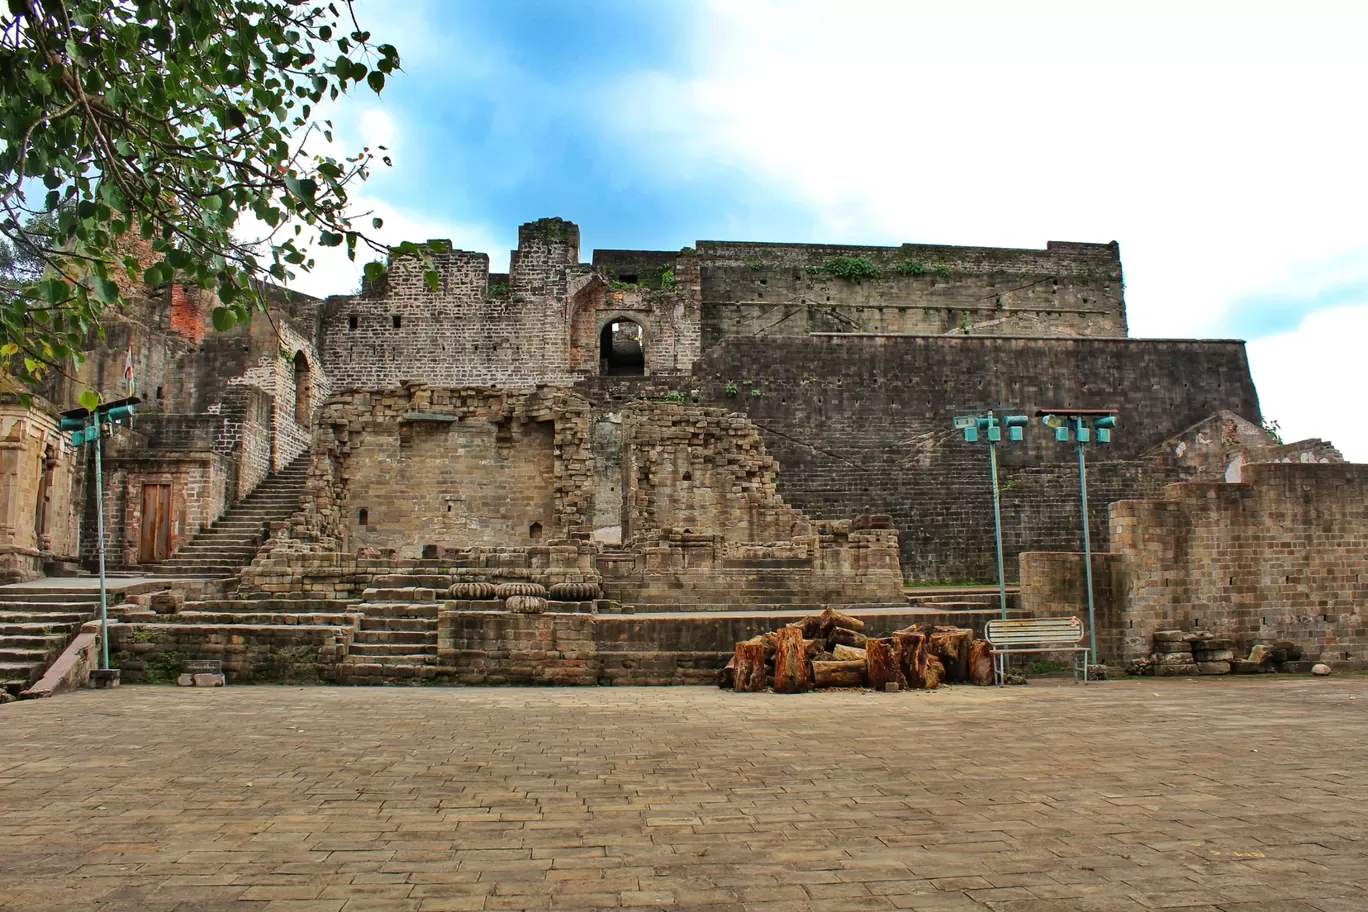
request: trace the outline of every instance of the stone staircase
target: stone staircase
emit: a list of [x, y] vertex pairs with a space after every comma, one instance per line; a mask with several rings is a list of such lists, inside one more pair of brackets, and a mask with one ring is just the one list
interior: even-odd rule
[[16, 695], [38, 680], [49, 664], [58, 657], [83, 624], [97, 616], [99, 601], [98, 590], [92, 588], [38, 589], [19, 587], [2, 587], [0, 591], [0, 688]]
[[269, 476], [245, 498], [233, 506], [208, 528], [182, 547], [165, 562], [141, 565], [138, 570], [160, 576], [218, 578], [236, 576], [251, 561], [264, 540], [263, 531], [269, 524], [286, 520], [299, 509], [307, 479], [309, 456], [307, 451], [278, 473]]
[[362, 614], [344, 665], [339, 671], [341, 683], [365, 684], [407, 680], [411, 682], [436, 677], [438, 656], [438, 611], [441, 601], [405, 603], [364, 602], [355, 608]]

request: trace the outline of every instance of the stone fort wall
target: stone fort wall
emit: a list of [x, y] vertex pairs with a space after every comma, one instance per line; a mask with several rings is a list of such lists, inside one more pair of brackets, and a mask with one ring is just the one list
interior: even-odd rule
[[[955, 415], [993, 406], [1011, 406], [1029, 414], [1047, 407], [1119, 408], [1116, 443], [1089, 450], [1091, 529], [1096, 550], [1107, 549], [1107, 505], [1117, 499], [1160, 496], [1165, 483], [1199, 475], [1153, 449], [1223, 408], [1258, 426], [1259, 408], [1242, 343], [1161, 340], [886, 337], [856, 335], [730, 340], [712, 347], [698, 363], [694, 382], [704, 400], [728, 407], [754, 422], [779, 465], [780, 492], [786, 501], [817, 520], [872, 513], [891, 515], [900, 534], [902, 570], [911, 581], [985, 581], [996, 578], [987, 446], [965, 443], [952, 426]], [[1016, 555], [1024, 550], [1081, 551], [1076, 452], [1035, 428], [1023, 443], [1000, 449], [1004, 534], [1010, 576], [1016, 576]]]

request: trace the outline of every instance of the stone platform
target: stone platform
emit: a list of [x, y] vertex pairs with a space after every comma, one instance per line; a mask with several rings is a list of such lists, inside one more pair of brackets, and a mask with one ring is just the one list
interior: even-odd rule
[[[815, 607], [593, 615], [590, 603], [550, 603], [550, 612], [529, 615], [503, 610], [500, 601], [430, 601], [380, 604], [343, 600], [259, 600], [188, 603], [180, 614], [129, 613], [110, 631], [113, 660], [133, 682], [167, 676], [177, 662], [195, 659], [221, 659], [229, 683], [282, 682], [499, 684], [632, 685], [713, 684], [733, 652], [736, 643], [818, 612]], [[921, 623], [981, 628], [997, 612], [977, 606], [958, 610], [884, 606], [845, 606], [875, 634]]]

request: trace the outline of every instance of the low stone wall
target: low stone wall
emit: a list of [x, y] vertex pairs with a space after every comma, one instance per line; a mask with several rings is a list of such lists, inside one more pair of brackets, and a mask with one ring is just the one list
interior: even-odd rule
[[548, 586], [561, 582], [597, 581], [599, 577], [594, 565], [595, 546], [585, 541], [557, 540], [544, 545], [519, 548], [486, 548], [444, 549], [442, 556], [431, 559], [398, 558], [393, 552], [340, 553], [292, 549], [287, 543], [257, 558], [242, 574], [238, 593], [247, 598], [338, 599], [359, 598], [366, 588], [381, 585], [384, 578], [400, 576], [423, 577], [426, 585], [439, 586], [464, 580], [500, 583], [530, 581]]
[[[1307, 659], [1358, 669], [1368, 664], [1368, 465], [1300, 462], [1244, 465], [1240, 483], [1191, 482], [1169, 485], [1162, 500], [1116, 501], [1110, 507], [1112, 553], [1094, 555], [1095, 599], [1101, 657], [1114, 665], [1150, 655], [1157, 630], [1179, 630], [1229, 640], [1236, 657], [1247, 656], [1254, 645], [1288, 642]], [[1022, 608], [1030, 615], [1086, 614], [1081, 554], [1029, 553], [1022, 555]]]
[[[498, 611], [460, 611], [445, 608], [439, 612], [438, 654], [442, 674], [450, 674], [453, 684], [663, 685], [712, 684], [733, 653], [736, 643], [800, 619], [803, 613], [653, 616], [561, 614], [524, 615]], [[864, 612], [852, 607], [848, 612], [864, 619], [870, 631], [897, 630], [912, 624], [936, 624], [971, 627], [981, 636], [985, 620], [996, 615], [996, 611], [962, 611], [938, 613], [910, 610], [903, 612]]]
[[229, 683], [285, 683], [335, 680], [337, 663], [344, 658], [354, 632], [352, 627], [324, 626], [266, 626], [231, 624], [115, 624], [110, 627], [111, 664], [122, 671], [122, 680], [129, 683], [173, 683], [183, 662], [193, 660], [219, 660]]

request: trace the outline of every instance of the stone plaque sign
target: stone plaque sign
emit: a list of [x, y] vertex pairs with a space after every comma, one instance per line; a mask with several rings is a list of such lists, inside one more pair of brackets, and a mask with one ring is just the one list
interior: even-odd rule
[[183, 662], [182, 667], [182, 673], [191, 675], [200, 674], [221, 674], [221, 660], [191, 660]]

